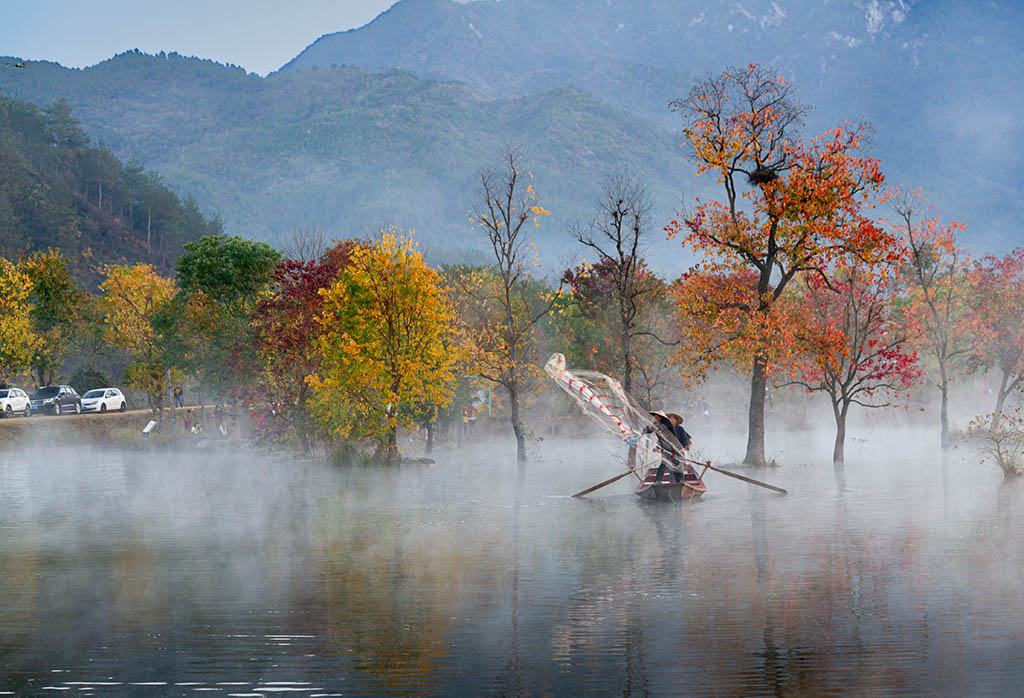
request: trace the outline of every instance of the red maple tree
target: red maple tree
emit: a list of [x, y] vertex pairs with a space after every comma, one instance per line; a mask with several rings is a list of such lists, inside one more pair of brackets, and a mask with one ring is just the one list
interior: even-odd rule
[[872, 408], [892, 406], [921, 376], [916, 353], [907, 346], [907, 336], [890, 311], [895, 285], [889, 277], [868, 266], [854, 263], [840, 268], [828, 278], [820, 276], [807, 277], [798, 301], [803, 321], [799, 339], [802, 349], [790, 366], [791, 378], [785, 382], [802, 386], [810, 392], [823, 392], [829, 396], [836, 425], [833, 459], [836, 464], [844, 462], [846, 422], [851, 405]]
[[966, 318], [972, 337], [972, 352], [969, 362], [972, 368], [997, 369], [1000, 383], [996, 393], [996, 401], [989, 429], [998, 429], [1006, 399], [1024, 380], [1024, 267], [1024, 249], [1019, 248], [1001, 258], [988, 255], [977, 261], [969, 273], [972, 311]]
[[322, 305], [321, 289], [329, 288], [349, 262], [352, 252], [361, 244], [357, 241], [347, 240], [337, 243], [314, 260], [285, 259], [278, 265], [270, 285], [271, 295], [260, 301], [252, 317], [252, 324], [255, 329], [255, 352], [262, 360], [260, 376], [252, 386], [247, 397], [255, 421], [263, 426], [264, 436], [277, 436], [294, 429], [304, 449], [308, 449], [311, 429], [308, 419], [307, 404], [311, 389], [306, 379], [320, 368], [321, 357], [314, 346], [319, 330], [316, 320]]

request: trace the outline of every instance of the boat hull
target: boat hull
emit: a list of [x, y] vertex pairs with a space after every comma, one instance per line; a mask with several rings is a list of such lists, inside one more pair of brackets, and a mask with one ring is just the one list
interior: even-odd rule
[[699, 497], [706, 491], [706, 486], [693, 470], [688, 470], [685, 474], [684, 482], [676, 482], [673, 473], [666, 469], [660, 482], [656, 482], [657, 468], [652, 468], [647, 471], [643, 479], [637, 486], [635, 493], [643, 499], [651, 501], [663, 501], [676, 502]]

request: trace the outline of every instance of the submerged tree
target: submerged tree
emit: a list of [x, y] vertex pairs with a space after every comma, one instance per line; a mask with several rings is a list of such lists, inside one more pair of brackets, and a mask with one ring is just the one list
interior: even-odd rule
[[[806, 108], [799, 103], [790, 84], [770, 68], [752, 65], [695, 83], [688, 97], [671, 103], [685, 118], [684, 134], [699, 173], [715, 173], [724, 190], [725, 201], [698, 201], [694, 210], [671, 222], [667, 229], [670, 236], [682, 235], [682, 243], [709, 261], [684, 278], [675, 291], [683, 311], [680, 359], [700, 367], [711, 359], [728, 358], [751, 371], [746, 463], [764, 464], [764, 411], [767, 380], [775, 357], [788, 349], [778, 343], [791, 334], [784, 325], [788, 318], [776, 308], [791, 281], [805, 274], [825, 274], [836, 259], [848, 254], [867, 261], [887, 256], [891, 247], [888, 236], [862, 213], [883, 181], [877, 161], [860, 153], [868, 127], [838, 128], [804, 144], [797, 135]], [[690, 313], [701, 320], [691, 324]]]
[[342, 241], [329, 248], [302, 249], [295, 252], [298, 257], [281, 260], [269, 285], [270, 292], [258, 302], [252, 317], [256, 355], [261, 363], [261, 369], [247, 394], [251, 401], [272, 399], [276, 404], [275, 415], [297, 435], [303, 450], [309, 450], [312, 427], [309, 418], [308, 405], [311, 389], [307, 378], [320, 370], [322, 357], [316, 346], [323, 296], [319, 291], [331, 288], [348, 264], [353, 253], [360, 245], [354, 241]]
[[[597, 253], [597, 262], [593, 265], [584, 265], [565, 274], [564, 279], [578, 293], [586, 290], [603, 292], [600, 303], [595, 297], [587, 309], [594, 316], [611, 314], [610, 322], [601, 323], [617, 344], [618, 359], [615, 374], [622, 377], [622, 385], [628, 393], [633, 390], [633, 371], [635, 364], [633, 344], [639, 334], [650, 332], [639, 324], [645, 299], [657, 289], [658, 285], [646, 268], [642, 255], [644, 242], [649, 233], [650, 203], [642, 184], [632, 177], [620, 174], [608, 180], [598, 204], [599, 212], [587, 226], [577, 225], [570, 230], [573, 236], [588, 252]], [[612, 312], [599, 313], [599, 306]]]
[[997, 431], [1006, 400], [1018, 386], [1024, 385], [1024, 278], [1024, 249], [1019, 248], [1001, 258], [988, 255], [978, 261], [970, 271], [971, 312], [965, 317], [972, 335], [972, 346], [969, 364], [971, 368], [996, 369], [999, 373], [999, 385], [996, 391], [996, 402], [991, 417], [990, 429]]
[[501, 171], [484, 171], [480, 176], [480, 199], [471, 211], [470, 219], [482, 228], [489, 242], [495, 259], [493, 285], [487, 283], [472, 291], [481, 307], [484, 322], [473, 330], [473, 343], [478, 374], [483, 378], [504, 387], [508, 394], [511, 423], [517, 444], [517, 459], [521, 464], [527, 461], [525, 433], [521, 412], [524, 393], [540, 373], [533, 358], [536, 325], [550, 310], [553, 299], [536, 293], [536, 283], [528, 273], [535, 247], [528, 239], [529, 228], [539, 226], [539, 217], [549, 213], [538, 205], [531, 183], [532, 175], [525, 167], [522, 154], [512, 146], [505, 150]]
[[400, 457], [397, 439], [397, 427], [415, 425], [421, 404], [445, 405], [450, 399], [456, 355], [451, 349], [452, 315], [436, 271], [426, 265], [410, 240], [393, 230], [383, 231], [374, 244], [355, 248], [339, 279], [324, 291], [317, 346], [323, 357], [320, 371], [309, 379], [316, 392], [316, 410], [331, 435], [342, 438], [352, 435], [368, 437], [377, 442], [377, 455], [384, 463], [396, 463]]
[[956, 373], [960, 371], [972, 347], [969, 325], [966, 321], [970, 311], [966, 252], [956, 245], [955, 234], [965, 226], [957, 222], [941, 225], [938, 217], [926, 218], [921, 214], [925, 209], [925, 201], [919, 191], [897, 192], [892, 205], [900, 220], [899, 231], [909, 250], [909, 261], [905, 264], [903, 276], [908, 290], [909, 301], [904, 310], [905, 323], [925, 355], [930, 359], [929, 373], [941, 396], [940, 410], [941, 448], [950, 448], [948, 407], [949, 386]]
[[978, 449], [983, 455], [999, 466], [1006, 478], [1016, 478], [1024, 475], [1024, 414], [1019, 406], [1009, 409], [992, 427], [994, 415], [990, 413], [977, 416], [968, 426], [968, 433], [975, 438]]
[[906, 346], [907, 336], [889, 310], [895, 285], [882, 272], [855, 263], [837, 270], [831, 277], [808, 277], [799, 299], [802, 321], [799, 342], [802, 349], [791, 367], [791, 378], [787, 382], [802, 386], [809, 391], [825, 392], [831, 401], [836, 427], [833, 462], [844, 463], [847, 415], [852, 404], [867, 408], [889, 407], [920, 378], [916, 354]]

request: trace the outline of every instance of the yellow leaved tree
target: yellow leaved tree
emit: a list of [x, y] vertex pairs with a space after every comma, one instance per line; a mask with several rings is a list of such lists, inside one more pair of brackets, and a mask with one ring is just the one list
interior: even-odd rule
[[130, 353], [135, 361], [126, 370], [125, 379], [130, 386], [145, 392], [152, 409], [159, 409], [166, 389], [165, 370], [157, 345], [158, 338], [152, 324], [153, 318], [175, 294], [174, 281], [159, 276], [151, 264], [111, 265], [104, 269], [107, 278], [99, 287], [104, 294], [101, 301], [108, 330], [108, 341]]
[[3, 383], [29, 366], [37, 343], [37, 339], [31, 328], [30, 312], [32, 308], [29, 299], [32, 288], [31, 279], [7, 259], [0, 258], [0, 383]]
[[354, 250], [349, 264], [331, 288], [321, 290], [323, 305], [318, 321], [319, 331], [317, 347], [323, 356], [322, 368], [308, 379], [315, 390], [314, 411], [326, 430], [335, 438], [366, 437], [376, 441], [378, 459], [388, 464], [398, 461], [397, 427], [414, 425], [425, 405], [444, 406], [450, 401], [456, 357], [452, 347], [452, 313], [437, 272], [426, 265], [411, 240], [391, 229], [381, 232], [377, 240]]

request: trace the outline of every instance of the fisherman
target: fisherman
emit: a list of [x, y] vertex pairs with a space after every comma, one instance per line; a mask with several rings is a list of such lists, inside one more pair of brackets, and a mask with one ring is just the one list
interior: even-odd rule
[[692, 443], [692, 438], [682, 426], [683, 418], [677, 413], [666, 413], [666, 417], [671, 421], [672, 425], [671, 430], [685, 450], [689, 450]]
[[644, 433], [656, 433], [662, 458], [655, 477], [655, 483], [661, 483], [665, 470], [670, 468], [675, 482], [682, 482], [684, 475], [676, 469], [680, 466], [681, 454], [674, 442], [678, 442], [672, 421], [667, 414], [661, 411], [653, 411], [649, 414], [654, 418], [655, 424], [644, 429]]
[[[690, 448], [692, 444], [692, 436], [682, 427], [683, 417], [677, 413], [665, 413], [672, 424], [672, 430], [678, 441], [682, 446], [684, 450], [682, 456], [685, 458], [686, 453]], [[696, 471], [689, 465], [683, 465], [685, 473], [692, 473], [696, 476]], [[680, 475], [679, 480], [686, 476], [682, 473], [677, 473]]]

